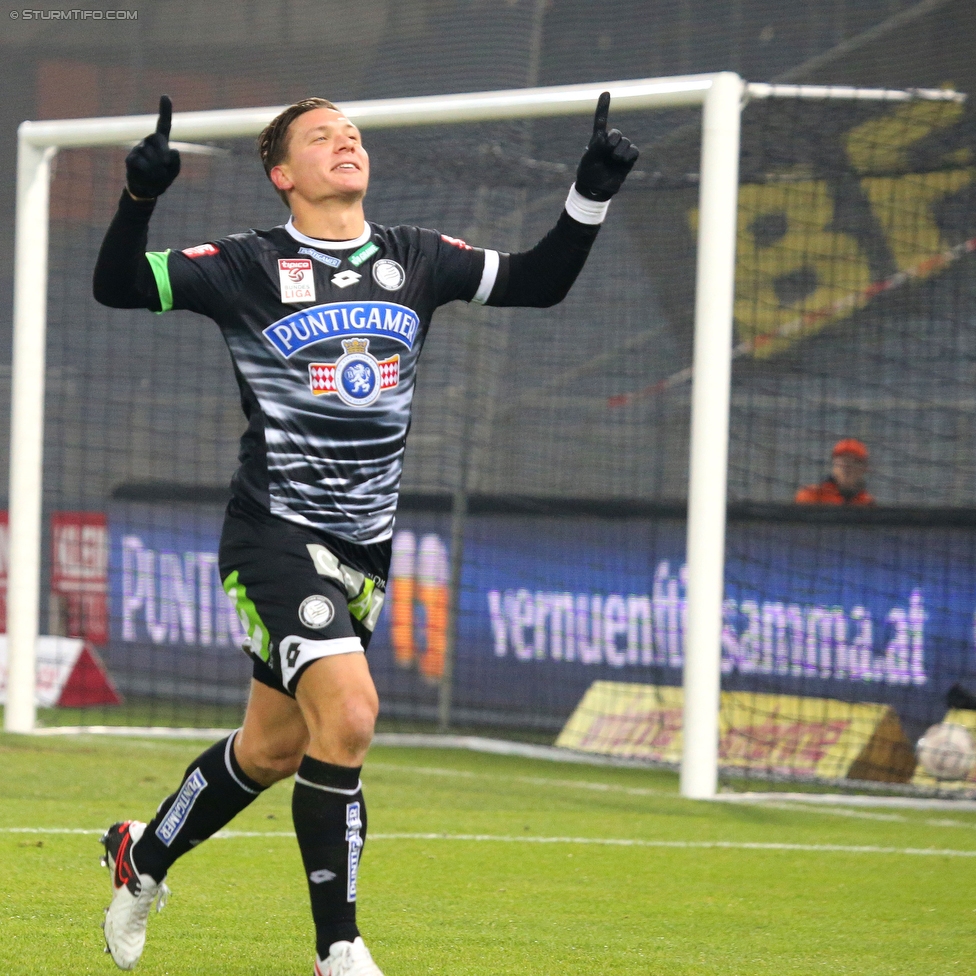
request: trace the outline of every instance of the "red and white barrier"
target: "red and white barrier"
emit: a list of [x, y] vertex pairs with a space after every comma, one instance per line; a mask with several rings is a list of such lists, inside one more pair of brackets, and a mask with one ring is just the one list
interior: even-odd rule
[[[121, 699], [96, 651], [81, 639], [56, 636], [39, 636], [37, 642], [35, 702], [38, 707], [84, 707], [120, 704]], [[7, 666], [7, 637], [0, 634], [0, 704], [6, 704]]]

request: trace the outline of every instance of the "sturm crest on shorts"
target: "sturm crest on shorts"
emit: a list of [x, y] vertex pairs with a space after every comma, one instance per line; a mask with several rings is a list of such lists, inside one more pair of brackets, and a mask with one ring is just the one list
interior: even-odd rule
[[325, 628], [331, 623], [335, 616], [335, 610], [332, 601], [323, 595], [315, 594], [304, 599], [299, 608], [299, 618], [303, 625], [314, 630], [320, 630]]
[[382, 391], [396, 388], [399, 383], [400, 358], [398, 354], [381, 362], [369, 353], [369, 340], [364, 338], [341, 340], [345, 353], [336, 363], [313, 363], [309, 365], [309, 379], [311, 391], [314, 395], [336, 394], [342, 402], [350, 406], [368, 406], [377, 400]]

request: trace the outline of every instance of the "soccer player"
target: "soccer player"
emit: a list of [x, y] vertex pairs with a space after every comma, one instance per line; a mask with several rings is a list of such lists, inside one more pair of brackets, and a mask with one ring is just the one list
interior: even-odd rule
[[149, 221], [158, 198], [179, 174], [179, 154], [168, 145], [172, 108], [168, 97], [161, 98], [157, 128], [126, 157], [126, 186], [99, 253], [92, 288], [97, 301], [114, 308], [187, 309], [214, 319], [230, 349], [247, 424], [221, 538], [219, 573], [248, 633], [244, 649], [253, 658], [253, 678], [243, 726], [191, 762], [177, 791], [164, 800], [148, 824], [133, 820], [113, 824], [102, 839], [114, 888], [104, 925], [107, 948], [120, 969], [133, 969], [143, 951], [149, 910], [165, 903], [167, 871], [175, 860], [225, 825], [274, 782], [295, 775], [292, 816], [308, 884], [316, 936], [315, 976], [381, 976], [356, 926], [357, 875], [368, 824], [359, 775], [373, 734], [379, 703], [364, 654], [382, 605], [417, 363], [435, 308], [454, 300], [499, 306], [547, 307], [562, 301], [582, 268], [612, 198], [633, 166], [639, 151], [617, 130], [606, 131], [610, 95], [599, 97], [592, 135], [557, 223], [539, 243], [524, 253], [505, 254], [412, 226], [385, 227], [365, 221], [364, 206], [370, 164], [357, 127], [330, 101], [311, 97], [286, 108], [261, 133], [258, 149], [268, 177], [292, 213], [286, 224], [173, 251], [146, 251]]

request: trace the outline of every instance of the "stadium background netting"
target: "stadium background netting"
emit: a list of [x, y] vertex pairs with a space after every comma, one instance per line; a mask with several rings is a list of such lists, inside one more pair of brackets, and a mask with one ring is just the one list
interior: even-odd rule
[[[850, 705], [871, 702], [893, 710], [908, 742], [943, 714], [946, 688], [973, 680], [974, 499], [973, 372], [973, 106], [951, 103], [823, 104], [780, 100], [752, 103], [744, 111], [730, 463], [723, 687], [752, 715], [744, 741], [726, 741], [726, 757], [749, 754], [754, 772], [833, 777], [839, 768], [818, 766], [839, 723], [883, 721]], [[390, 601], [371, 656], [387, 718], [430, 722], [437, 717], [448, 595], [452, 504], [467, 498], [452, 723], [555, 733], [596, 679], [607, 681], [594, 743], [634, 754], [666, 739], [680, 672], [699, 113], [667, 111], [615, 117], [644, 152], [568, 302], [545, 312], [446, 307], [437, 315], [423, 359], [406, 464]], [[228, 725], [239, 715], [248, 670], [215, 575], [216, 538], [242, 424], [229, 358], [213, 325], [192, 315], [107, 312], [90, 299], [90, 266], [120, 189], [123, 152], [111, 150], [61, 151], [52, 188], [42, 632], [100, 634], [96, 642], [124, 704], [45, 713], [47, 722]], [[964, 42], [975, 25], [968, 5], [812, 4], [803, 19], [786, 19], [775, 4], [741, 3], [709, 13], [708, 5], [679, 4], [642, 32], [643, 4], [620, 4], [598, 14], [584, 4], [405, 4], [362, 11], [334, 3], [328, 25], [310, 5], [289, 4], [272, 23], [257, 5], [238, 5], [223, 44], [206, 52], [169, 34], [162, 14], [82, 35], [70, 23], [31, 26], [2, 70], [37, 79], [3, 107], [9, 121], [146, 111], [165, 87], [181, 109], [271, 104], [320, 90], [337, 100], [735, 68], [756, 79], [976, 89]], [[367, 133], [373, 168], [367, 216], [379, 222], [417, 223], [503, 250], [532, 245], [557, 216], [588, 126], [574, 118]], [[184, 155], [183, 174], [156, 211], [150, 246], [181, 247], [284, 218], [249, 141], [217, 144], [214, 155]], [[798, 485], [822, 479], [831, 444], [855, 435], [871, 447], [870, 489], [881, 504], [867, 515], [797, 509], [789, 504]], [[894, 748], [860, 757], [859, 778], [906, 778], [906, 759]], [[652, 689], [657, 727], [621, 684]], [[328, 37], [312, 61], [307, 35]], [[5, 241], [3, 287], [9, 287], [10, 241]], [[784, 695], [806, 703], [784, 718]]]

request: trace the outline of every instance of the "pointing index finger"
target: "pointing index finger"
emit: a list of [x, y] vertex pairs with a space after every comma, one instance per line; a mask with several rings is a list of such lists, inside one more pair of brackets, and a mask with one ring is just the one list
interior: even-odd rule
[[159, 102], [159, 114], [156, 129], [156, 133], [162, 135], [168, 139], [171, 129], [172, 115], [172, 103], [169, 95], [161, 95]]
[[595, 113], [594, 122], [594, 135], [606, 133], [610, 101], [610, 92], [603, 92], [599, 97]]

